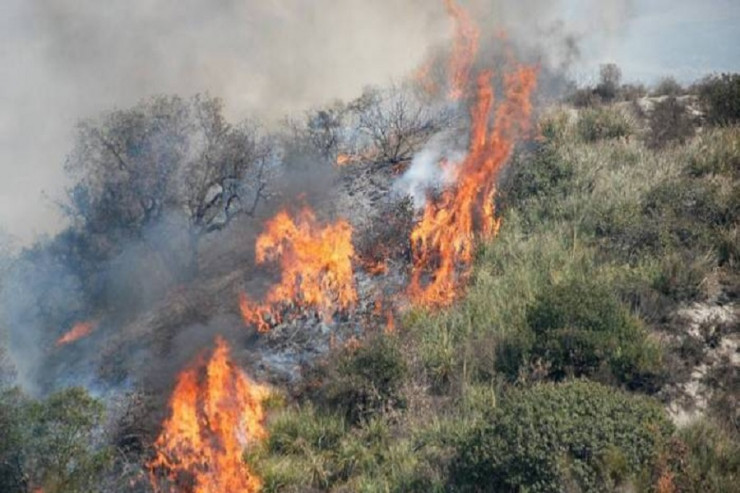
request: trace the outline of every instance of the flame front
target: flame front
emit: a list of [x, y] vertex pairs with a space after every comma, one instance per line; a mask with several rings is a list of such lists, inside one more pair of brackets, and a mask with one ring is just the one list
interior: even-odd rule
[[[196, 364], [180, 373], [169, 405], [171, 413], [155, 443], [156, 456], [148, 464], [150, 480], [155, 491], [190, 491], [194, 493], [255, 492], [261, 488], [261, 480], [251, 472], [242, 459], [243, 449], [248, 442], [265, 438], [263, 401], [268, 395], [268, 389], [251, 381], [231, 362], [229, 347], [223, 339], [217, 338], [215, 351], [207, 363], [200, 359]], [[163, 488], [161, 478], [164, 474], [167, 485]]]
[[59, 347], [73, 342], [88, 336], [94, 331], [97, 325], [94, 321], [77, 322], [72, 328], [56, 341], [56, 346]]
[[269, 290], [263, 303], [254, 303], [244, 294], [240, 294], [240, 308], [245, 324], [255, 324], [261, 332], [269, 329], [268, 317], [275, 321], [280, 320], [280, 312], [285, 306], [295, 304], [312, 308], [325, 318], [330, 318], [337, 309], [349, 309], [357, 302], [357, 295], [354, 284], [352, 261], [355, 255], [352, 243], [352, 227], [344, 219], [325, 226], [320, 225], [311, 209], [305, 206], [294, 220], [287, 211], [282, 211], [267, 223], [265, 232], [260, 235], [256, 244], [256, 260], [258, 264], [274, 261], [279, 262], [281, 269], [281, 280]]
[[[451, 303], [457, 295], [459, 284], [468, 275], [477, 235], [489, 238], [496, 234], [500, 225], [495, 216], [495, 184], [501, 170], [513, 152], [517, 139], [527, 131], [532, 108], [531, 95], [536, 84], [536, 68], [514, 64], [514, 70], [502, 75], [503, 101], [496, 106], [491, 71], [484, 71], [478, 76], [475, 102], [471, 110], [471, 133], [467, 157], [454, 168], [447, 167], [454, 179], [451, 187], [444, 190], [438, 198], [427, 202], [421, 219], [411, 234], [413, 262], [409, 291], [413, 303], [429, 306], [442, 306]], [[455, 47], [450, 65], [453, 98], [460, 97], [456, 90], [464, 90], [477, 46], [477, 30], [469, 25], [469, 16], [451, 0], [446, 0], [448, 9], [458, 25]]]

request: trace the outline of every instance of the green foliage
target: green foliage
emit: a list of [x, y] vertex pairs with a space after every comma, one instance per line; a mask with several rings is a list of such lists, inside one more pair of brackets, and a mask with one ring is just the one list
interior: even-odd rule
[[740, 179], [740, 128], [733, 127], [726, 129], [714, 129], [703, 134], [692, 150], [686, 170], [687, 174], [694, 177], [702, 177], [708, 175], [726, 175], [735, 179]]
[[69, 388], [53, 394], [43, 401], [32, 402], [28, 411], [30, 423], [29, 452], [31, 460], [30, 471], [35, 483], [43, 486], [45, 492], [86, 492], [94, 490], [100, 475], [107, 465], [110, 458], [108, 450], [103, 446], [99, 431], [103, 421], [104, 409], [101, 403], [79, 388]]
[[523, 160], [516, 162], [504, 186], [504, 191], [507, 205], [511, 207], [522, 207], [527, 200], [550, 200], [556, 197], [561, 197], [568, 193], [571, 186], [574, 173], [572, 165], [564, 160], [558, 154], [553, 144], [547, 143], [541, 145], [530, 154], [521, 155], [518, 159]]
[[614, 380], [626, 384], [632, 388], [653, 391], [660, 385], [662, 378], [660, 367], [661, 358], [659, 350], [647, 340], [645, 332], [640, 325], [626, 310], [608, 287], [591, 282], [570, 282], [546, 289], [537, 297], [527, 314], [528, 329], [532, 332], [530, 337], [519, 335], [502, 345], [500, 368], [514, 378], [522, 370], [521, 365], [529, 364], [528, 359], [521, 359], [517, 368], [513, 363], [516, 357], [529, 356], [530, 363], [542, 367], [548, 378], [558, 380], [568, 377], [590, 377], [607, 381]]
[[12, 493], [26, 491], [27, 486], [27, 479], [24, 473], [24, 450], [25, 432], [23, 416], [27, 402], [25, 396], [17, 389], [5, 389], [0, 392], [0, 491]]
[[599, 140], [623, 138], [630, 136], [633, 132], [632, 126], [629, 120], [618, 110], [613, 108], [599, 107], [598, 108], [586, 109], [581, 111], [577, 124], [577, 132], [581, 139], [587, 142], [594, 142]]
[[670, 143], [676, 142], [683, 144], [694, 135], [695, 129], [684, 104], [680, 103], [675, 97], [672, 96], [656, 103], [650, 116], [649, 121], [649, 130], [647, 140], [648, 145], [653, 148], [660, 148], [664, 147]]
[[388, 421], [380, 417], [371, 419], [356, 427], [347, 426], [343, 418], [335, 415], [325, 415], [311, 406], [305, 406], [299, 409], [285, 411], [272, 420], [269, 426], [269, 438], [260, 450], [255, 450], [247, 459], [263, 479], [265, 492], [305, 491], [307, 487], [327, 491], [365, 491], [372, 492], [395, 491], [428, 491], [432, 483], [423, 471], [418, 470], [420, 454], [412, 450], [410, 441], [399, 438]]
[[26, 491], [27, 487], [40, 488], [49, 493], [86, 492], [95, 491], [110, 460], [110, 452], [104, 442], [100, 432], [103, 421], [103, 405], [80, 388], [69, 388], [53, 394], [42, 400], [30, 400], [17, 390], [6, 391], [0, 397], [0, 471], [0, 484], [2, 491]]
[[581, 491], [608, 490], [649, 472], [659, 455], [663, 444], [672, 431], [670, 423], [659, 405], [645, 398], [635, 397], [595, 383], [573, 381], [562, 384], [540, 384], [529, 389], [512, 391], [487, 422], [483, 423], [460, 442], [451, 472], [452, 487], [473, 491], [516, 491], [549, 492], [573, 491], [572, 484]]
[[716, 75], [708, 77], [698, 84], [698, 90], [699, 96], [705, 108], [706, 116], [710, 123], [724, 125], [735, 124], [740, 122], [740, 74], [727, 74]]
[[323, 385], [318, 389], [316, 397], [326, 407], [345, 416], [352, 424], [367, 420], [380, 413], [405, 405], [401, 390], [401, 386], [407, 374], [407, 368], [397, 340], [392, 337], [378, 336], [366, 342], [358, 348], [347, 349], [340, 354], [323, 369]]
[[674, 483], [679, 491], [717, 493], [735, 491], [740, 483], [740, 443], [737, 434], [730, 433], [710, 421], [704, 420], [693, 423], [678, 432], [678, 436], [671, 455], [671, 465], [674, 470]]

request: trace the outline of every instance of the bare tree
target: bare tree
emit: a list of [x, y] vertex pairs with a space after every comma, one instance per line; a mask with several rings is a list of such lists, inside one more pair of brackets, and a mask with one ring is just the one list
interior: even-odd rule
[[375, 149], [377, 162], [391, 165], [411, 159], [413, 155], [428, 138], [450, 123], [451, 113], [445, 109], [434, 108], [420, 101], [414, 88], [402, 86], [393, 86], [388, 90], [366, 89], [362, 96], [353, 102], [350, 107], [357, 116], [357, 128], [369, 139], [370, 143]]

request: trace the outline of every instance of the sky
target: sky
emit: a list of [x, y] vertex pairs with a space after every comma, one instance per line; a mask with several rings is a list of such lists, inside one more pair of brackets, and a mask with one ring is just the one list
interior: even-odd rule
[[[21, 246], [60, 230], [65, 223], [55, 204], [64, 197], [66, 182], [63, 163], [72, 146], [76, 122], [115, 108], [125, 108], [150, 95], [174, 93], [187, 96], [206, 91], [225, 100], [228, 117], [236, 120], [253, 114], [270, 119], [328, 101], [355, 97], [367, 84], [382, 84], [405, 75], [419, 64], [431, 46], [444, 40], [451, 31], [441, 1], [419, 0], [221, 0], [1, 0], [0, 5], [0, 232], [14, 237]], [[668, 74], [686, 83], [711, 72], [740, 71], [740, 0], [499, 0], [467, 0], [488, 14], [475, 17], [486, 26], [504, 19], [521, 35], [555, 25], [579, 39], [580, 57], [570, 70], [579, 82], [595, 81], [599, 63], [619, 63], [626, 80], [651, 83]]]

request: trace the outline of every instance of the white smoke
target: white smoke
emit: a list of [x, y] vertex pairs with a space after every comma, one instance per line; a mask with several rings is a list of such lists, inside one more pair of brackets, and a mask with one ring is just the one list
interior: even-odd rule
[[420, 209], [425, 205], [427, 196], [429, 191], [446, 187], [452, 184], [455, 178], [455, 170], [458, 165], [463, 162], [466, 156], [466, 151], [458, 150], [452, 141], [452, 136], [446, 133], [441, 133], [434, 136], [414, 157], [408, 169], [394, 185], [394, 192], [400, 195], [411, 197], [415, 208]]

